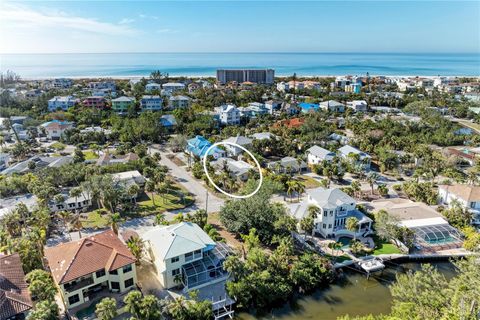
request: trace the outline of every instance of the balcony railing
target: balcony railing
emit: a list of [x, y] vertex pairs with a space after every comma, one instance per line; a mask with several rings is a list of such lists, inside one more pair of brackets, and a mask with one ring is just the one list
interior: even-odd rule
[[66, 286], [64, 286], [64, 287], [67, 292], [71, 292], [76, 291], [82, 288], [92, 285], [94, 282], [94, 281], [93, 277], [88, 277], [72, 285]]

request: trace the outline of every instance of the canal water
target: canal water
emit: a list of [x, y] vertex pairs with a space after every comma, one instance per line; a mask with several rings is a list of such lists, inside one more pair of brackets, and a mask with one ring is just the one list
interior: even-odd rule
[[[408, 270], [419, 270], [422, 264], [416, 263], [404, 263], [400, 265], [392, 265], [381, 273], [379, 273], [367, 280], [365, 276], [353, 271], [345, 271], [334, 284], [325, 289], [319, 290], [310, 295], [296, 299], [293, 303], [287, 304], [282, 308], [275, 309], [263, 316], [257, 316], [247, 313], [240, 313], [237, 318], [243, 320], [251, 320], [258, 319], [267, 320], [271, 319], [292, 320], [316, 319], [321, 320], [335, 320], [337, 317], [346, 315], [355, 316], [359, 316], [371, 314], [376, 315], [389, 313], [391, 306], [391, 298], [389, 287], [395, 280], [396, 272], [405, 272]], [[454, 276], [454, 269], [452, 264], [448, 262], [431, 262], [435, 267], [448, 278]]]

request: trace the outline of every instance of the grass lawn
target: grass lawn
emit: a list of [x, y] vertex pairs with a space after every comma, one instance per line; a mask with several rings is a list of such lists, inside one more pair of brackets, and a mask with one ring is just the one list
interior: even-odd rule
[[57, 141], [57, 142], [52, 143], [49, 147], [59, 151], [65, 149], [66, 145], [62, 143]]
[[305, 184], [305, 188], [307, 189], [311, 189], [320, 187], [321, 185], [319, 181], [309, 176], [301, 175], [303, 176], [299, 176], [298, 179], [299, 180]]
[[[188, 191], [176, 184], [175, 184], [172, 191], [167, 194], [153, 194], [153, 199], [151, 193], [144, 193], [141, 197], [137, 202], [137, 213], [142, 216], [144, 216], [171, 210], [181, 209], [189, 206], [194, 203], [194, 199], [188, 192]], [[187, 196], [182, 199], [179, 195], [180, 192]]]
[[88, 215], [87, 219], [81, 221], [84, 228], [94, 228], [94, 229], [107, 227], [108, 221], [108, 214], [101, 214], [102, 210], [94, 210], [96, 211], [89, 212]]
[[385, 242], [383, 243], [376, 243], [376, 247], [373, 253], [373, 255], [388, 254], [393, 254], [402, 253], [395, 245], [390, 243]]
[[92, 151], [90, 150], [86, 150], [88, 151], [83, 151], [84, 157], [85, 155], [85, 160], [93, 160], [98, 158], [98, 155]]

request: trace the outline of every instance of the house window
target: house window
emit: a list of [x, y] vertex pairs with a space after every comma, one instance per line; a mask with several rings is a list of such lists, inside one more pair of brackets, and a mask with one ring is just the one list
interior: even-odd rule
[[172, 276], [176, 276], [176, 275], [180, 274], [180, 269], [178, 268], [173, 270], [172, 271]]
[[106, 272], [105, 273], [105, 269], [104, 269], [97, 271], [95, 275], [96, 275], [96, 278], [99, 278], [105, 276]]
[[131, 271], [132, 271], [132, 265], [130, 264], [131, 265], [124, 266], [123, 269], [123, 273], [127, 273]]
[[171, 258], [171, 263], [175, 263], [179, 261], [179, 257], [178, 256], [176, 257]]
[[326, 224], [324, 222], [323, 226], [324, 230], [326, 228]]
[[328, 226], [329, 229], [333, 227], [332, 226], [330, 223]]
[[120, 286], [119, 282], [111, 282], [111, 286], [112, 290], [120, 290]]
[[334, 211], [330, 211], [330, 216], [333, 216]]
[[80, 301], [79, 296], [80, 295], [76, 294], [72, 296], [71, 295], [68, 299], [69, 303], [69, 305], [72, 305]]
[[118, 273], [118, 269], [114, 269], [116, 270], [109, 271], [109, 274], [113, 275], [117, 275]]
[[124, 285], [125, 283], [125, 288], [129, 288], [129, 287], [133, 286], [134, 282], [133, 283], [133, 278], [131, 278], [126, 280], [125, 279]]
[[327, 217], [328, 212], [326, 211], [324, 211], [324, 217]]
[[191, 252], [186, 254], [185, 255], [185, 260], [187, 261], [192, 260], [193, 256], [193, 253]]
[[475, 202], [471, 202], [470, 204], [470, 208], [475, 208]]

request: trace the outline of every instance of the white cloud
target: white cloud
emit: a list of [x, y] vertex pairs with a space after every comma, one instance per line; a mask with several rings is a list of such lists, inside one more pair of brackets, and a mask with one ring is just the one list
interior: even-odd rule
[[158, 16], [150, 15], [143, 14], [139, 14], [138, 17], [142, 19], [148, 19], [159, 20], [160, 18]]
[[0, 13], [1, 29], [8, 27], [11, 30], [17, 28], [61, 28], [79, 31], [116, 36], [124, 36], [135, 35], [138, 31], [124, 24], [117, 24], [99, 21], [95, 19], [70, 15], [64, 12], [52, 10], [48, 12], [44, 12], [35, 11], [30, 8], [25, 6], [9, 5], [3, 5], [0, 9]]
[[124, 18], [118, 22], [120, 23], [118, 24], [129, 24], [135, 22], [135, 19], [125, 18]]
[[156, 30], [156, 33], [175, 33], [178, 31], [176, 30], [175, 30], [167, 28], [162, 28], [164, 29], [160, 29]]

